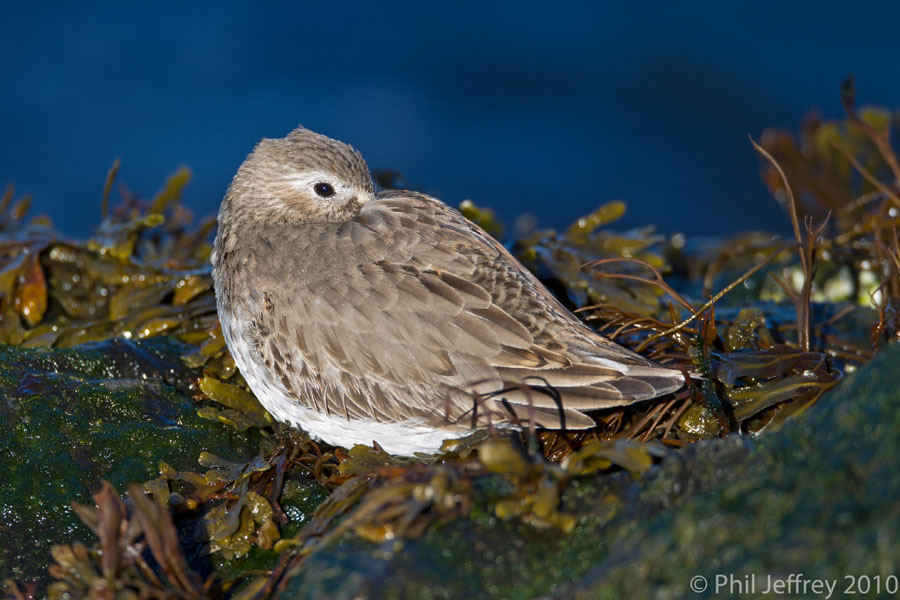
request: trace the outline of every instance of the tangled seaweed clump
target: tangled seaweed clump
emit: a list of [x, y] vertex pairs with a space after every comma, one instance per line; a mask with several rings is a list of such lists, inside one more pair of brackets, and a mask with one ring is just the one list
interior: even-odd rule
[[[900, 335], [900, 167], [889, 137], [897, 116], [881, 109], [855, 109], [851, 81], [844, 91], [846, 118], [838, 122], [809, 117], [799, 136], [767, 130], [754, 145], [762, 157], [763, 177], [793, 225], [793, 239], [759, 232], [701, 241], [657, 234], [652, 226], [620, 233], [606, 228], [625, 213], [624, 202], [609, 202], [562, 231], [536, 231], [514, 242], [516, 255], [594, 327], [616, 341], [693, 375], [694, 383], [668, 398], [597, 414], [598, 428], [585, 432], [524, 432], [519, 439], [484, 431], [445, 446], [443, 455], [400, 460], [374, 447], [328, 448], [274, 422], [248, 389], [229, 354], [216, 317], [209, 261], [213, 216], [196, 223], [178, 199], [191, 174], [181, 168], [152, 200], [144, 203], [124, 189], [120, 206], [108, 208], [119, 162], [110, 171], [103, 193], [101, 225], [87, 243], [63, 239], [42, 216], [26, 222], [29, 199], [15, 201], [9, 188], [0, 204], [0, 341], [24, 348], [76, 348], [87, 342], [172, 336], [180, 342], [199, 416], [231, 430], [260, 432], [260, 455], [243, 463], [200, 452], [197, 470], [178, 470], [160, 461], [158, 478], [129, 486], [126, 500], [109, 484], [97, 482], [94, 508], [76, 504], [75, 512], [99, 539], [90, 547], [80, 540], [53, 548], [51, 597], [273, 597], [291, 586], [319, 550], [354, 536], [390, 553], [402, 552], [403, 543], [462, 519], [518, 524], [563, 535], [578, 529], [583, 513], [571, 490], [611, 477], [641, 478], [674, 449], [735, 432], [755, 434], [772, 431], [814, 404], [824, 393]], [[492, 213], [467, 202], [461, 208], [467, 216], [498, 236], [501, 229]], [[613, 493], [593, 499], [593, 509], [615, 514], [625, 500]], [[7, 582], [11, 597], [25, 597], [33, 584]]]

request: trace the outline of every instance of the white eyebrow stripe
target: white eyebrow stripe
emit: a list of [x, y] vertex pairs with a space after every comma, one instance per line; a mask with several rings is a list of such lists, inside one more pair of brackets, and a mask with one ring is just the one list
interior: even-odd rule
[[282, 179], [296, 189], [304, 189], [308, 188], [316, 183], [323, 182], [331, 184], [334, 188], [345, 187], [344, 185], [331, 175], [320, 171], [307, 171], [300, 173], [300, 172], [287, 175]]

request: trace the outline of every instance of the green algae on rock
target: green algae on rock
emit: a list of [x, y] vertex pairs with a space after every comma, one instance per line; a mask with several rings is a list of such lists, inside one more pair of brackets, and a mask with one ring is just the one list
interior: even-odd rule
[[71, 349], [26, 349], [0, 345], [0, 394], [4, 399], [0, 409], [4, 424], [0, 438], [0, 465], [6, 484], [0, 486], [0, 514], [4, 515], [0, 536], [0, 572], [7, 576], [43, 576], [51, 544], [91, 537], [70, 508], [71, 501], [88, 502], [103, 478], [117, 486], [148, 480], [156, 474], [160, 460], [182, 469], [193, 467], [200, 452], [209, 451], [236, 459], [257, 455], [260, 437], [257, 431], [240, 433], [199, 418], [192, 395], [192, 372], [179, 360], [185, 346], [168, 338], [136, 342], [117, 339]]
[[[718, 482], [694, 490], [678, 507], [640, 525], [621, 539], [616, 558], [632, 556], [634, 560], [610, 560], [603, 570], [570, 589], [570, 596], [593, 598], [602, 592], [609, 597], [641, 597], [660, 589], [670, 590], [672, 598], [690, 595], [690, 578], [699, 574], [711, 584], [705, 597], [714, 597], [717, 575], [754, 576], [761, 583], [769, 576], [803, 573], [809, 578], [836, 580], [842, 591], [848, 583], [846, 576], [871, 578], [897, 576], [898, 542], [894, 534], [900, 526], [900, 465], [894, 458], [900, 454], [900, 394], [895, 383], [900, 361], [900, 346], [894, 345], [886, 349], [788, 428], [761, 439], [738, 468], [721, 462], [714, 452], [703, 457], [707, 469], [719, 472]], [[683, 468], [672, 461], [662, 467], [655, 487], [670, 490], [682, 485]], [[709, 442], [702, 442], [693, 452], [701, 453]]]

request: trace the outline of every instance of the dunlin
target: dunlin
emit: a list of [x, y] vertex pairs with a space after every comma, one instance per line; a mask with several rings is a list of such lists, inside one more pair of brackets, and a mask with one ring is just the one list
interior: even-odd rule
[[339, 446], [377, 442], [390, 453], [437, 452], [443, 440], [467, 435], [475, 427], [494, 426], [582, 429], [595, 426], [587, 411], [626, 405], [672, 392], [684, 384], [681, 372], [658, 365], [598, 335], [572, 314], [498, 242], [455, 210], [429, 196], [409, 191], [375, 191], [370, 173], [360, 153], [348, 145], [300, 127], [282, 139], [263, 139], [240, 167], [221, 205], [212, 261], [219, 315], [226, 342], [240, 371], [261, 403], [278, 419], [298, 425], [317, 439]]

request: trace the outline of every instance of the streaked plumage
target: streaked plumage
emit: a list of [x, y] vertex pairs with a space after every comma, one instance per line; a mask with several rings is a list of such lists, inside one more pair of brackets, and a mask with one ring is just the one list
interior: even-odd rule
[[591, 428], [595, 422], [582, 412], [625, 405], [672, 392], [683, 385], [681, 372], [656, 365], [591, 331], [557, 301], [541, 283], [487, 233], [438, 200], [409, 190], [375, 193], [369, 172], [360, 154], [349, 146], [299, 127], [284, 139], [264, 139], [240, 167], [222, 203], [212, 262], [219, 313], [225, 338], [239, 369], [260, 401], [276, 418], [299, 425], [315, 437], [339, 446], [376, 441], [391, 453], [435, 452], [443, 439], [465, 435], [474, 426], [534, 423], [542, 428]]

